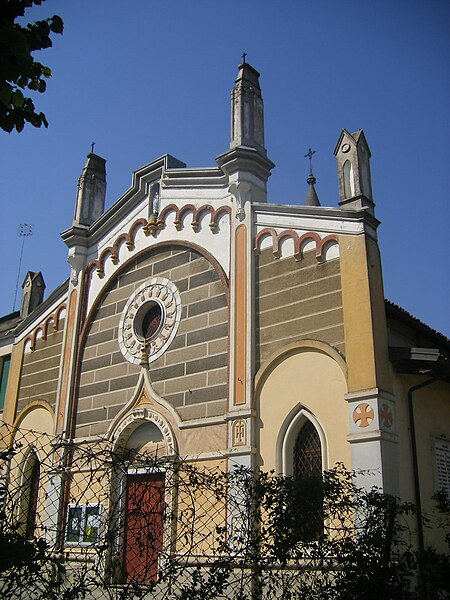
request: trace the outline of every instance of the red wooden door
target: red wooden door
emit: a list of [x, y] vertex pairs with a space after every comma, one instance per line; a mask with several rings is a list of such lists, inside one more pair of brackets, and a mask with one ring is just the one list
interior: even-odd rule
[[124, 581], [146, 584], [156, 580], [158, 565], [158, 557], [163, 545], [164, 484], [164, 473], [155, 473], [153, 474], [129, 475], [127, 479], [126, 502], [126, 520], [124, 546]]

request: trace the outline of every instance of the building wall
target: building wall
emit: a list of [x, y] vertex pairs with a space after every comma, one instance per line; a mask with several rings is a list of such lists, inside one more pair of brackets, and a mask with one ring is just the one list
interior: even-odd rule
[[213, 265], [197, 251], [187, 248], [173, 246], [151, 250], [130, 262], [102, 295], [87, 327], [86, 337], [80, 357], [81, 363], [76, 426], [76, 437], [106, 433], [111, 421], [123, 408], [130, 399], [139, 377], [140, 367], [126, 361], [119, 348], [118, 339], [119, 320], [126, 303], [137, 287], [154, 276], [166, 277], [176, 285], [181, 295], [182, 307], [181, 323], [172, 344], [162, 356], [150, 364], [149, 374], [155, 391], [175, 408], [182, 420], [221, 415], [226, 411], [228, 392], [228, 299], [226, 285]]
[[257, 411], [259, 426], [259, 437], [257, 441], [260, 457], [260, 466], [265, 471], [274, 470], [279, 473], [288, 474], [283, 467], [282, 450], [288, 430], [302, 411], [312, 420], [321, 437], [323, 465], [324, 469], [331, 468], [338, 462], [342, 462], [350, 469], [350, 448], [347, 441], [348, 429], [347, 403], [344, 398], [346, 391], [345, 364], [338, 354], [324, 344], [306, 340], [304, 343], [294, 343], [287, 346], [285, 352], [280, 352], [260, 375], [257, 387]]
[[297, 262], [293, 256], [282, 259], [274, 259], [271, 249], [267, 248], [256, 257], [256, 334], [258, 353], [257, 368], [271, 355], [288, 342], [297, 339], [319, 339], [329, 344], [345, 355], [340, 270], [340, 260], [336, 259], [326, 262], [318, 262], [314, 251], [305, 252], [303, 260]]
[[51, 326], [48, 329], [46, 339], [42, 337], [37, 337], [34, 350], [25, 352], [23, 359], [18, 397], [17, 412], [17, 416], [22, 412], [32, 400], [45, 400], [54, 410], [55, 408], [60, 368], [65, 319], [58, 321], [58, 330], [55, 331]]

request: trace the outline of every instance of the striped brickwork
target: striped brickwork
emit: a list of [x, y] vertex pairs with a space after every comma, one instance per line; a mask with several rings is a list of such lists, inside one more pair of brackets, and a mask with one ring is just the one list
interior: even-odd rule
[[55, 409], [58, 380], [60, 373], [60, 367], [62, 348], [63, 335], [65, 320], [60, 320], [58, 324], [58, 330], [56, 331], [49, 327], [46, 338], [38, 337], [36, 341], [34, 350], [26, 353], [24, 357], [18, 398], [17, 415], [26, 407], [28, 403], [34, 400], [43, 400], [47, 402]]
[[228, 394], [227, 383], [228, 355], [228, 311], [226, 290], [215, 269], [208, 260], [193, 250], [174, 247], [155, 251], [130, 263], [125, 271], [105, 294], [90, 324], [81, 358], [82, 362], [78, 397], [77, 424], [77, 436], [104, 434], [115, 416], [120, 412], [132, 396], [139, 377], [140, 367], [126, 361], [119, 349], [118, 338], [118, 325], [124, 306], [135, 289], [154, 276], [165, 277], [174, 283], [180, 292], [182, 304], [182, 318], [177, 334], [167, 351], [158, 359], [150, 364], [149, 372], [155, 391], [175, 408], [183, 420], [219, 415], [225, 412]]
[[344, 333], [339, 259], [323, 262], [318, 262], [314, 251], [305, 252], [303, 260], [297, 262], [293, 256], [282, 259], [274, 259], [271, 249], [265, 249], [256, 258], [256, 330], [258, 367], [273, 353], [288, 343], [300, 339], [313, 339], [327, 342], [344, 355]]

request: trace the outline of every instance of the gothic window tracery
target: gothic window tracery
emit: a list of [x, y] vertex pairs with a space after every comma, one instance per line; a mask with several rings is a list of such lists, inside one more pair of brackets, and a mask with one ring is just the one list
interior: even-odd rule
[[293, 481], [296, 501], [297, 526], [297, 533], [299, 541], [309, 541], [318, 539], [323, 531], [323, 521], [324, 517], [323, 510], [322, 467], [322, 448], [319, 434], [313, 423], [306, 418], [298, 431], [293, 448]]
[[308, 418], [302, 426], [297, 436], [294, 447], [294, 476], [320, 476], [322, 472], [322, 463], [321, 442], [317, 430]]

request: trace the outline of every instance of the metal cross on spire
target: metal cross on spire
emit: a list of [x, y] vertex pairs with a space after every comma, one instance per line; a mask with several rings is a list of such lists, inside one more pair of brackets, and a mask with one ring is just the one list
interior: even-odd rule
[[91, 147], [91, 153], [95, 152], [94, 151], [95, 142], [92, 142]]
[[304, 156], [304, 157], [309, 159], [309, 175], [311, 176], [313, 175], [312, 166], [312, 157], [316, 152], [316, 151], [309, 148], [308, 152]]
[[243, 64], [246, 64], [246, 58], [247, 54], [245, 51], [242, 55]]

